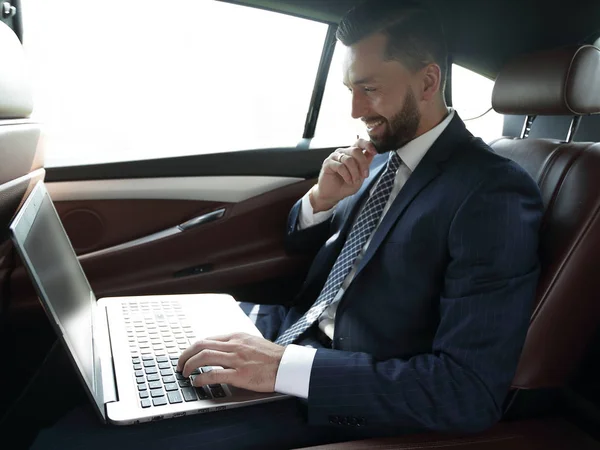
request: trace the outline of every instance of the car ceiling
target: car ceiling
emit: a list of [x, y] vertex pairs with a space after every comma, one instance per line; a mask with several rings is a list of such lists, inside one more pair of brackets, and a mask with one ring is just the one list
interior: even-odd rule
[[[494, 79], [503, 65], [515, 56], [530, 52], [572, 44], [592, 43], [600, 34], [600, 1], [574, 0], [561, 2], [533, 0], [424, 0], [439, 11], [448, 37], [449, 47], [454, 62]], [[337, 23], [344, 12], [360, 1], [356, 0], [227, 0], [228, 2], [257, 7], [331, 23]]]

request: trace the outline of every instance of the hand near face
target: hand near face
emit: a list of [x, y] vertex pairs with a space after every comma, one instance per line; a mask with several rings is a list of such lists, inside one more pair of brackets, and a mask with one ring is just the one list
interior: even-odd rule
[[313, 187], [310, 193], [311, 204], [315, 212], [324, 211], [330, 209], [343, 199], [356, 193], [360, 188], [365, 179], [369, 176], [369, 167], [374, 157], [377, 153], [372, 143], [359, 138], [353, 147], [338, 149], [332, 153], [324, 162], [319, 177], [317, 185]]
[[236, 333], [197, 341], [182, 353], [178, 361], [177, 370], [187, 377], [196, 369], [207, 366], [219, 366], [223, 368], [215, 368], [209, 372], [197, 375], [193, 384], [197, 386], [222, 383], [257, 392], [270, 393], [274, 392], [277, 373], [285, 348], [263, 338], [243, 333]]

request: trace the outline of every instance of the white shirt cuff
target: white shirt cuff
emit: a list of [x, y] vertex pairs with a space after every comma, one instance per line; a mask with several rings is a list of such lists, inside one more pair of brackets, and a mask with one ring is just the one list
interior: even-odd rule
[[333, 215], [336, 206], [326, 211], [322, 211], [315, 214], [311, 204], [308, 191], [302, 199], [301, 208], [298, 221], [299, 229], [302, 230], [326, 221]]
[[282, 394], [294, 396], [299, 398], [308, 399], [310, 378], [312, 366], [317, 350], [318, 349], [291, 344], [286, 347], [280, 363], [276, 377], [275, 391]]

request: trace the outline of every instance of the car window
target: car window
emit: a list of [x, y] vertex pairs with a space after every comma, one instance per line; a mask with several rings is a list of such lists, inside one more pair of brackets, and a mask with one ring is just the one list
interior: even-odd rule
[[351, 93], [343, 83], [343, 69], [342, 65], [345, 53], [345, 48], [341, 43], [336, 42], [336, 47], [334, 51], [321, 106], [314, 139], [311, 143], [312, 147], [319, 148], [331, 146], [344, 146], [353, 144], [357, 136], [368, 139], [364, 124], [360, 120], [351, 118]]
[[452, 98], [453, 106], [465, 123], [470, 132], [487, 142], [502, 136], [503, 120], [503, 115], [496, 113], [492, 108], [491, 101], [494, 81], [458, 65], [452, 64]]
[[35, 100], [34, 118], [46, 124], [46, 166], [77, 165], [281, 146], [295, 146], [301, 139], [327, 28], [326, 24], [262, 10], [213, 1], [183, 0], [129, 0], [118, 3], [110, 13], [91, 0], [62, 0], [59, 6], [46, 0], [23, 0], [24, 44], [30, 62]]

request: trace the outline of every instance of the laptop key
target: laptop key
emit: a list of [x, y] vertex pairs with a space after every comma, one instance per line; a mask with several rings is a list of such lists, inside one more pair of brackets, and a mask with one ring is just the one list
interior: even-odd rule
[[148, 398], [149, 396], [149, 394], [147, 390], [145, 391], [140, 391], [139, 394], [140, 399]]
[[226, 397], [226, 394], [221, 385], [217, 385], [214, 388], [212, 384], [210, 390], [212, 391], [211, 392], [215, 399], [216, 398], [221, 398]]
[[211, 398], [210, 396], [203, 387], [196, 387], [195, 389], [199, 399], [202, 400], [208, 399]]
[[183, 401], [181, 396], [179, 392], [177, 391], [171, 391], [173, 392], [168, 392], [167, 395], [170, 403], [172, 404], [176, 403], [180, 403]]
[[142, 369], [142, 365], [140, 364], [133, 364], [134, 371], [135, 370], [140, 370]]
[[156, 389], [160, 389], [162, 387], [162, 383], [159, 381], [151, 381], [153, 382], [149, 382], [149, 388], [152, 390]]
[[146, 384], [141, 384], [139, 385], [138, 386], [138, 391], [146, 391], [147, 389], [147, 388]]
[[175, 383], [169, 383], [165, 384], [165, 390], [168, 391], [177, 391], [178, 389], [178, 385]]
[[171, 359], [171, 365], [174, 367], [176, 367], [178, 363], [178, 359]]
[[165, 396], [164, 395], [159, 397], [153, 398], [153, 402], [154, 406], [162, 406], [167, 404], [167, 400]]
[[138, 385], [139, 384], [145, 383], [145, 377], [143, 376], [140, 376], [136, 377], [136, 381]]
[[158, 364], [159, 369], [167, 369], [171, 367], [171, 366], [172, 365], [167, 362], [162, 362]]
[[197, 399], [196, 391], [191, 387], [185, 387], [181, 389], [183, 396], [183, 397], [186, 402], [198, 400]]
[[158, 363], [162, 363], [169, 362], [169, 358], [165, 356], [159, 356], [161, 357], [157, 357], [156, 359]]
[[142, 408], [146, 408], [150, 407], [152, 403], [151, 402], [149, 398], [146, 398], [141, 400], [141, 406]]
[[144, 371], [142, 370], [135, 370], [135, 376], [137, 377], [144, 376]]
[[158, 369], [155, 367], [147, 367], [146, 369], [145, 367], [146, 374], [154, 374], [158, 373]]
[[178, 381], [179, 386], [183, 388], [187, 387], [191, 387], [191, 382], [187, 379], [183, 379]]
[[187, 378], [183, 376], [184, 375], [180, 372], [176, 372], [175, 375], [177, 380], [187, 380]]
[[147, 360], [143, 362], [144, 367], [152, 367], [156, 366], [156, 362], [155, 364], [153, 357], [152, 360]]
[[150, 382], [158, 381], [160, 380], [160, 376], [157, 374], [149, 374], [151, 375], [147, 375], [147, 380]]
[[152, 356], [143, 356], [142, 359], [144, 361], [154, 361], [154, 357]]
[[170, 368], [168, 369], [164, 369], [160, 370], [161, 376], [169, 376], [173, 373], [171, 369]]
[[168, 376], [164, 377], [163, 378], [163, 383], [167, 384], [168, 383], [175, 383], [176, 381], [175, 377], [171, 375]]
[[164, 392], [163, 389], [152, 389], [150, 392], [151, 396], [154, 398], [162, 396], [164, 396]]

